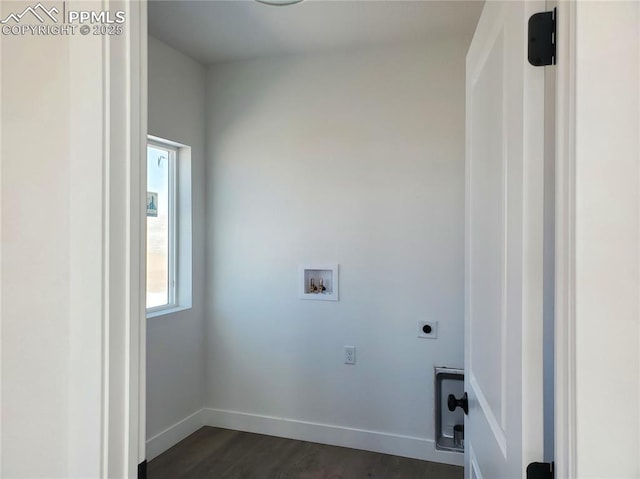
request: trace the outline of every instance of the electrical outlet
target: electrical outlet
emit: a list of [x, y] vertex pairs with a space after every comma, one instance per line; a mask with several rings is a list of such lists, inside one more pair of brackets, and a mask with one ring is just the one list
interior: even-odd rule
[[344, 360], [345, 364], [355, 364], [356, 362], [356, 357], [355, 346], [344, 346]]
[[438, 321], [417, 321], [417, 336], [421, 338], [436, 339], [437, 337], [437, 333]]

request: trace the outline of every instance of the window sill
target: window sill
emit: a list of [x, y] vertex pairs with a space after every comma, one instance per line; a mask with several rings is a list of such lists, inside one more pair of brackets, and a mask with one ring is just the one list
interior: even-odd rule
[[168, 308], [157, 310], [150, 312], [146, 313], [146, 319], [155, 318], [161, 316], [172, 314], [191, 309], [191, 306], [176, 306]]

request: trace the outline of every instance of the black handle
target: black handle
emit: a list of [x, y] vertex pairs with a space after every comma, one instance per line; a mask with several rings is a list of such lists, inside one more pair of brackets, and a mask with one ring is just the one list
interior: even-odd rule
[[449, 411], [453, 412], [458, 407], [462, 408], [465, 414], [468, 415], [468, 397], [466, 391], [460, 399], [455, 398], [454, 394], [449, 394], [447, 399], [447, 403]]

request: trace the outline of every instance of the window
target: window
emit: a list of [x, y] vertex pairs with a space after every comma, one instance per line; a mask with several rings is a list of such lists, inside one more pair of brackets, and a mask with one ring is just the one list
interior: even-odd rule
[[192, 192], [191, 147], [156, 137], [149, 136], [147, 147], [147, 188], [146, 239], [147, 285], [146, 296], [147, 318], [179, 312], [192, 307], [193, 260], [192, 249]]
[[176, 194], [176, 175], [177, 147], [155, 141], [149, 141], [147, 148], [147, 248], [147, 282], [146, 301], [147, 313], [177, 307], [176, 280], [177, 239], [176, 230], [177, 223]]

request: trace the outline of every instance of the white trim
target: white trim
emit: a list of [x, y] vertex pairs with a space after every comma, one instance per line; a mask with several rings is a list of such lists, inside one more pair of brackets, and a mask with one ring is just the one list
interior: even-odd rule
[[174, 305], [170, 307], [166, 307], [152, 310], [147, 310], [146, 317], [148, 319], [150, 319], [162, 316], [167, 315], [178, 313], [183, 311], [192, 309], [192, 306], [186, 306]]
[[204, 408], [203, 413], [204, 425], [249, 432], [318, 443], [363, 450], [459, 466], [463, 466], [464, 457], [461, 453], [435, 450], [435, 440], [398, 434], [318, 423], [220, 409]]
[[[2, 307], [2, 283], [0, 280], [0, 359], [2, 356], [2, 330], [1, 323], [2, 313], [1, 315]], [[2, 115], [0, 110], [0, 158], [2, 155]], [[2, 196], [0, 193], [0, 238], [2, 238]], [[2, 435], [0, 432], [0, 471], [2, 471], [2, 451], [4, 450], [2, 446]], [[2, 62], [0, 59], [0, 99], [2, 94], [2, 80], [3, 76], [2, 71]], [[2, 389], [2, 369], [0, 366], [0, 398], [3, 398]], [[2, 163], [0, 159], [0, 186], [2, 183]], [[0, 264], [4, 264], [2, 262], [2, 243], [0, 240]], [[2, 39], [3, 35], [0, 34], [0, 55], [2, 51]], [[3, 424], [2, 417], [2, 407], [0, 407], [0, 424]], [[0, 5], [0, 13], [2, 12], [2, 8]]]
[[131, 148], [133, 159], [130, 181], [132, 202], [129, 206], [132, 213], [130, 242], [132, 250], [131, 276], [133, 283], [129, 293], [136, 296], [131, 305], [132, 321], [130, 327], [131, 333], [130, 344], [132, 360], [130, 366], [130, 385], [135, 393], [131, 395], [130, 408], [129, 437], [129, 458], [128, 469], [131, 477], [138, 477], [138, 464], [144, 461], [146, 454], [145, 440], [146, 436], [146, 224], [143, 220], [146, 216], [146, 162], [140, 160], [146, 157], [146, 146], [148, 102], [147, 85], [147, 43], [148, 39], [147, 24], [147, 0], [139, 0], [135, 2], [129, 2], [129, 54], [131, 107], [130, 119], [131, 123], [130, 134]]
[[460, 466], [463, 466], [463, 454], [436, 450], [434, 440], [403, 435], [296, 420], [210, 408], [204, 408], [195, 412], [150, 438], [146, 442], [147, 461], [153, 459], [204, 426], [209, 426], [299, 440], [364, 450]]
[[178, 144], [172, 141], [157, 137], [149, 135], [147, 135], [147, 146], [150, 145], [155, 148], [160, 149], [166, 150], [172, 152], [177, 155], [178, 150], [182, 147], [187, 146], [185, 145]]
[[558, 3], [557, 28], [558, 62], [557, 66], [556, 123], [556, 241], [555, 372], [555, 458], [556, 478], [576, 478], [576, 432], [575, 321], [575, 180], [576, 176], [575, 157], [575, 132], [576, 112], [575, 108], [576, 6], [574, 0]]
[[104, 63], [103, 92], [104, 115], [103, 120], [103, 267], [103, 359], [102, 452], [101, 477], [136, 477], [139, 461], [144, 452], [145, 404], [145, 304], [143, 300], [146, 282], [144, 253], [145, 233], [142, 228], [146, 204], [146, 193], [144, 186], [146, 167], [141, 159], [146, 157], [146, 1], [103, 0], [103, 10], [126, 12], [127, 24], [123, 35], [104, 37], [102, 54]]
[[103, 89], [102, 99], [103, 103], [103, 136], [102, 140], [103, 152], [102, 165], [103, 169], [102, 200], [102, 208], [103, 248], [101, 260], [103, 276], [102, 293], [103, 308], [101, 321], [102, 325], [102, 409], [101, 413], [102, 437], [101, 466], [101, 478], [109, 477], [109, 459], [110, 451], [109, 447], [110, 429], [110, 404], [109, 335], [110, 294], [109, 289], [109, 224], [108, 219], [110, 206], [108, 173], [109, 169], [110, 145], [109, 139], [110, 131], [109, 119], [110, 109], [110, 94], [111, 88], [109, 72], [109, 65], [110, 45], [108, 38], [104, 38], [102, 46], [103, 60], [103, 69], [102, 73]]
[[[102, 473], [107, 435], [105, 415], [109, 403], [104, 391], [108, 384], [108, 365], [106, 325], [109, 317], [109, 305], [104, 301], [109, 293], [107, 263], [109, 251], [107, 214], [109, 197], [106, 189], [109, 154], [108, 135], [108, 96], [103, 94], [108, 68], [108, 58], [104, 37], [84, 38], [73, 35], [69, 37], [69, 72], [71, 97], [69, 131], [69, 252], [69, 269], [68, 354], [69, 358], [68, 381], [68, 438], [67, 473], [69, 477], [98, 477]], [[69, 9], [77, 7], [78, 2], [68, 2]], [[86, 72], [92, 72], [90, 78]]]
[[150, 461], [173, 446], [198, 430], [205, 425], [204, 420], [204, 409], [200, 409], [178, 422], [150, 438], [146, 442], [147, 461]]
[[148, 134], [147, 137], [147, 142], [149, 143], [156, 144], [160, 146], [164, 147], [168, 145], [174, 149], [178, 150], [182, 148], [189, 147], [189, 145], [184, 144], [180, 143], [164, 138]]

